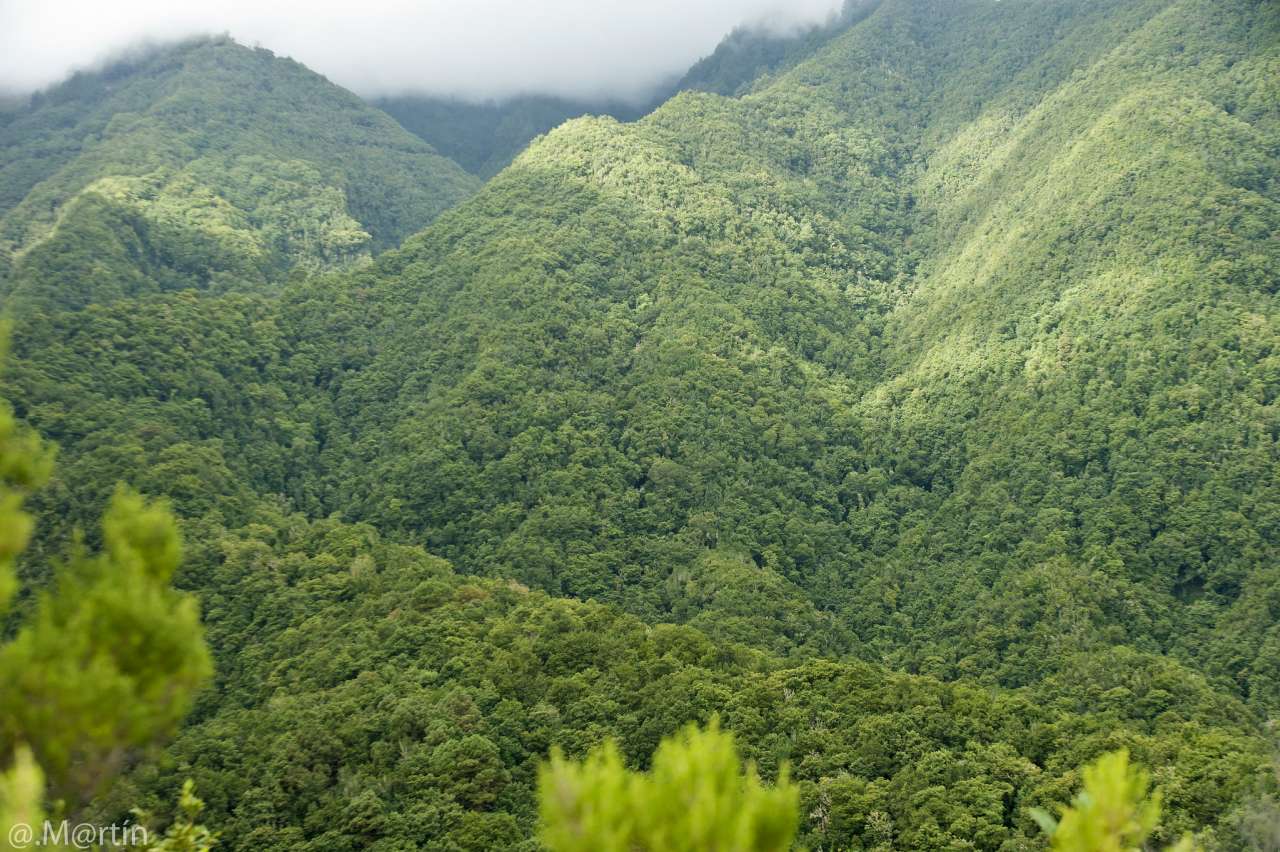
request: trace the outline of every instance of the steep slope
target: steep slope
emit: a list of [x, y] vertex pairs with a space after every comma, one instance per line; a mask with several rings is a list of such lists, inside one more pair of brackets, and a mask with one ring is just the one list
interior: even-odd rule
[[[352, 440], [331, 461], [341, 469], [332, 502], [390, 529], [422, 536], [466, 571], [500, 571], [559, 593], [615, 599], [652, 618], [668, 613], [707, 551], [728, 551], [838, 613], [877, 584], [890, 565], [862, 566], [885, 546], [866, 539], [867, 530], [897, 540], [900, 522], [876, 496], [885, 490], [913, 502], [939, 498], [911, 455], [943, 465], [952, 446], [911, 447], [930, 438], [923, 428], [885, 449], [881, 433], [860, 414], [896, 377], [885, 318], [930, 248], [933, 212], [919, 207], [915, 187], [937, 142], [979, 117], [985, 103], [1044, 99], [1111, 49], [1130, 50], [1133, 33], [1163, 4], [945, 4], [938, 8], [889, 3], [810, 62], [761, 92], [739, 100], [685, 93], [637, 125], [587, 119], [565, 125], [524, 155], [475, 200], [384, 263], [354, 278], [298, 291], [330, 323], [359, 294], [359, 311], [334, 339], [361, 340], [368, 362], [351, 362], [332, 387]], [[860, 632], [892, 611], [852, 623]], [[973, 38], [1000, 45], [996, 51], [973, 49]], [[303, 326], [298, 338], [321, 337]]]
[[831, 15], [829, 20], [820, 23], [780, 29], [761, 24], [740, 26], [723, 39], [712, 53], [697, 61], [675, 85], [674, 91], [694, 90], [729, 96], [744, 94], [751, 89], [766, 84], [773, 75], [787, 70], [809, 57], [827, 43], [874, 11], [880, 0], [845, 0], [839, 12]]
[[[330, 385], [347, 434], [334, 445], [332, 505], [432, 547], [468, 572], [504, 574], [559, 594], [610, 600], [651, 619], [700, 617], [714, 636], [753, 636], [785, 648], [846, 649], [899, 667], [1019, 686], [1048, 678], [1068, 655], [1122, 645], [1179, 658], [1266, 713], [1276, 713], [1277, 459], [1275, 344], [1277, 11], [1271, 4], [1182, 2], [889, 4], [778, 81], [739, 101], [685, 93], [636, 125], [581, 119], [552, 132], [464, 208], [367, 273], [301, 292], [298, 338], [316, 337], [305, 312], [353, 311], [339, 338], [363, 343]], [[777, 609], [776, 597], [820, 614], [764, 630], [752, 615]]]
[[[166, 383], [164, 409], [179, 415], [181, 399], [223, 411], [191, 435], [188, 420], [145, 431], [156, 452], [181, 442], [217, 440], [231, 470], [310, 513], [339, 511], [441, 553], [465, 572], [505, 576], [559, 594], [612, 601], [648, 619], [693, 619], [713, 636], [757, 642], [779, 652], [852, 653], [915, 670], [1022, 686], [1052, 674], [1062, 654], [1120, 645], [1175, 655], [1271, 713], [1276, 539], [1274, 326], [1276, 13], [1269, 4], [1178, 2], [929, 3], [889, 1], [795, 69], [742, 99], [685, 92], [639, 123], [581, 118], [550, 133], [473, 199], [367, 270], [296, 284], [270, 312], [271, 356], [235, 356], [275, 375], [252, 401]], [[34, 336], [17, 338], [18, 410], [72, 451], [97, 445], [51, 391], [104, 359], [91, 323], [81, 350], [54, 381]], [[153, 379], [116, 384], [108, 410], [159, 410], [132, 400], [157, 394]]]
[[314, 270], [347, 265], [398, 243], [474, 190], [475, 180], [374, 109], [296, 63], [222, 39], [206, 39], [161, 50], [96, 73], [85, 73], [35, 98], [0, 130], [0, 252], [8, 269], [10, 302], [77, 307], [130, 294], [191, 287], [226, 289], [282, 279], [292, 269]]
[[409, 94], [379, 98], [372, 102], [437, 150], [482, 178], [490, 178], [511, 163], [535, 138], [572, 119], [588, 116], [608, 116], [627, 123], [648, 114], [676, 93], [687, 90], [733, 95], [743, 93], [768, 75], [792, 67], [871, 12], [879, 0], [847, 0], [840, 12], [821, 24], [778, 30], [762, 25], [739, 26], [721, 41], [712, 53], [697, 62], [675, 82], [663, 86], [645, 102], [635, 103], [603, 99], [587, 100], [545, 95], [522, 95], [494, 101], [477, 102], [439, 96]]
[[[1134, 33], [1037, 103], [1017, 92], [985, 108], [933, 152], [917, 185], [922, 215], [932, 223], [928, 258], [886, 325], [888, 379], [858, 404], [855, 419], [868, 444], [862, 467], [872, 484], [862, 517], [880, 516], [860, 540], [858, 566], [851, 574], [849, 602], [893, 663], [951, 676], [985, 670], [1007, 685], [1033, 682], [1052, 669], [1056, 653], [1117, 643], [1170, 653], [1211, 673], [1270, 715], [1280, 710], [1277, 627], [1280, 553], [1277, 383], [1280, 198], [1277, 121], [1280, 116], [1280, 17], [1272, 4], [1160, 4]], [[866, 588], [891, 589], [895, 602], [870, 600]]]
[[768, 772], [789, 757], [806, 785], [806, 838], [815, 846], [1015, 849], [1033, 843], [1025, 806], [1067, 798], [1072, 766], [1126, 744], [1161, 777], [1174, 816], [1166, 832], [1210, 826], [1226, 848], [1248, 848], [1232, 812], [1265, 786], [1265, 720], [1277, 714], [1280, 517], [1275, 330], [1280, 10], [1248, 0], [886, 0], [849, 30], [737, 99], [687, 91], [637, 123], [579, 118], [547, 134], [475, 196], [369, 266], [288, 283], [279, 296], [195, 293], [136, 296], [19, 326], [6, 391], [23, 417], [63, 444], [65, 477], [42, 497], [42, 529], [64, 524], [118, 476], [177, 501], [193, 548], [184, 583], [202, 593], [222, 679], [174, 750], [137, 770], [136, 787], [155, 797], [190, 773], [208, 790], [214, 822], [245, 848], [490, 847], [528, 842], [532, 767], [551, 742], [577, 753], [610, 733], [637, 759], [680, 722], [721, 710]]

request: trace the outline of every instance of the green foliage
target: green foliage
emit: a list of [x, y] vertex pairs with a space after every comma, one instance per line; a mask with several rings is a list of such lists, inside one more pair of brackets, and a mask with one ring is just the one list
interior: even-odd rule
[[[133, 578], [168, 560], [124, 525], [92, 531], [120, 480], [175, 507], [189, 550], [175, 581], [201, 598], [219, 676], [165, 754], [139, 759], [124, 784], [91, 806], [109, 820], [139, 800], [158, 808], [190, 776], [210, 803], [204, 819], [231, 849], [533, 848], [537, 768], [554, 745], [575, 760], [611, 739], [625, 764], [643, 769], [662, 738], [716, 713], [766, 779], [788, 761], [801, 799], [799, 840], [813, 848], [1034, 848], [1041, 837], [1027, 810], [1070, 799], [1080, 766], [1122, 748], [1150, 770], [1165, 798], [1152, 844], [1194, 833], [1229, 849], [1261, 845], [1277, 796], [1265, 726], [1280, 707], [1280, 326], [1277, 319], [1280, 21], [1273, 4], [1231, 0], [885, 0], [728, 97], [686, 91], [635, 123], [584, 117], [547, 132], [478, 193], [393, 252], [362, 258], [424, 222], [410, 202], [355, 201], [361, 187], [395, 188], [342, 169], [367, 136], [318, 130], [386, 121], [281, 62], [219, 42], [153, 57], [117, 79], [82, 76], [3, 126], [13, 198], [3, 228], [23, 290], [49, 297], [18, 326], [6, 389], [19, 419], [60, 444], [61, 468], [27, 504], [37, 521], [19, 602], [55, 625], [78, 625], [74, 611], [33, 604], [54, 583], [50, 557], [77, 525], [90, 531], [69, 575], [95, 589], [118, 561]], [[300, 107], [257, 91], [238, 124], [212, 122], [247, 64]], [[108, 165], [73, 151], [78, 116], [108, 140]], [[333, 271], [260, 288], [283, 269]], [[265, 130], [258, 107], [290, 117]]]
[[[102, 520], [104, 553], [92, 558], [80, 544], [58, 574], [58, 588], [40, 595], [33, 611], [0, 648], [0, 832], [6, 849], [17, 842], [9, 830], [19, 823], [37, 829], [42, 824], [47, 796], [60, 812], [81, 806], [118, 774], [127, 755], [172, 733], [210, 672], [210, 655], [203, 641], [195, 600], [172, 591], [169, 584], [182, 556], [175, 520], [165, 508], [121, 488]], [[26, 546], [32, 523], [21, 507], [27, 492], [48, 479], [53, 457], [34, 433], [18, 426], [6, 404], [0, 402], [0, 601], [0, 615], [6, 615], [14, 586], [13, 563]]]
[[[1110, 694], [1098, 709], [1054, 707], [1055, 689], [1023, 696], [891, 672], [868, 664], [785, 660], [678, 625], [649, 625], [612, 607], [551, 597], [508, 581], [461, 576], [423, 550], [388, 541], [370, 526], [281, 516], [264, 507], [257, 521], [237, 530], [203, 528], [214, 548], [190, 558], [202, 581], [210, 644], [218, 651], [218, 686], [159, 761], [142, 766], [94, 807], [102, 824], [118, 821], [137, 803], [159, 810], [185, 778], [193, 778], [210, 806], [202, 819], [229, 849], [351, 848], [410, 843], [434, 849], [528, 845], [537, 820], [537, 772], [552, 746], [579, 760], [610, 738], [628, 765], [646, 768], [661, 739], [716, 713], [764, 778], [776, 778], [786, 762], [801, 796], [801, 841], [810, 847], [927, 848], [968, 841], [986, 850], [1033, 841], [1039, 831], [1024, 810], [1069, 798], [1078, 765], [1122, 745], [1160, 773], [1169, 796], [1166, 827], [1174, 833], [1217, 823], [1264, 780], [1270, 753], [1240, 702], [1203, 693], [1174, 697], [1139, 690], [1142, 674], [1129, 677], [1136, 699]], [[1137, 671], [1141, 660], [1111, 667]]]
[[[1020, 688], [1052, 676], [1067, 657], [1119, 647], [1171, 657], [1267, 714], [1276, 706], [1276, 464], [1276, 312], [1268, 277], [1278, 216], [1269, 114], [1253, 94], [1274, 57], [1277, 20], [1255, 4], [1166, 3], [886, 3], [785, 74], [738, 100], [686, 92], [635, 124], [579, 119], [549, 134], [452, 216], [367, 271], [291, 289], [283, 306], [294, 339], [315, 342], [345, 454], [328, 507], [430, 547], [465, 572], [512, 577], [550, 592], [614, 602], [650, 620], [701, 618], [709, 629], [781, 649], [854, 654], [912, 671]], [[791, 599], [795, 616], [735, 625], [746, 592], [700, 581], [710, 565], [754, 566], [760, 585]]]
[[[0, 399], [0, 616], [6, 615], [16, 588], [15, 561], [28, 545], [33, 525], [31, 516], [22, 510], [23, 502], [32, 489], [43, 485], [50, 475], [54, 454], [43, 445], [35, 431], [18, 424], [8, 403]], [[0, 360], [7, 349], [9, 330], [4, 326], [0, 332]]]
[[[7, 615], [12, 598], [18, 584], [14, 572], [15, 560], [27, 546], [32, 530], [32, 518], [21, 509], [29, 489], [45, 483], [52, 465], [52, 453], [44, 447], [35, 432], [20, 427], [7, 404], [0, 400], [0, 617]], [[42, 821], [45, 789], [43, 774], [26, 742], [8, 746], [6, 757], [11, 756], [12, 764], [0, 772], [0, 834], [0, 849], [9, 850], [14, 846], [8, 829], [16, 824], [37, 825]], [[8, 347], [8, 327], [0, 329], [0, 351]]]
[[93, 73], [83, 73], [35, 98], [0, 128], [6, 158], [0, 164], [0, 254], [4, 255], [5, 300], [21, 311], [104, 303], [128, 296], [190, 288], [260, 290], [284, 280], [290, 272], [338, 268], [366, 261], [372, 252], [389, 248], [474, 190], [475, 180], [398, 126], [391, 119], [294, 62], [220, 38], [195, 40]]
[[373, 103], [397, 120], [402, 126], [471, 173], [486, 179], [503, 170], [533, 140], [568, 120], [586, 115], [610, 115], [622, 121], [636, 120], [657, 105], [605, 100], [583, 100], [544, 95], [519, 95], [497, 101], [480, 102], [426, 95], [403, 95], [377, 99]]
[[[1160, 821], [1162, 798], [1158, 791], [1148, 796], [1150, 780], [1147, 772], [1130, 765], [1128, 751], [1121, 750], [1103, 755], [1083, 770], [1083, 788], [1074, 798], [1071, 806], [1064, 807], [1060, 819], [1056, 821], [1043, 810], [1035, 812], [1036, 819], [1051, 839], [1051, 848], [1063, 852], [1132, 852], [1145, 848], [1145, 844]], [[1190, 852], [1198, 847], [1187, 837], [1172, 849]]]
[[627, 771], [615, 743], [609, 742], [591, 752], [581, 765], [568, 760], [557, 750], [552, 751], [550, 762], [540, 771], [539, 790], [541, 821], [540, 839], [549, 849], [561, 852], [651, 850], [725, 852], [781, 852], [790, 849], [797, 830], [799, 795], [784, 766], [775, 786], [764, 787], [750, 764], [743, 772], [731, 735], [722, 732], [714, 716], [705, 730], [691, 724], [675, 736], [664, 739], [653, 756], [651, 769], [645, 774]]
[[[208, 852], [217, 845], [217, 836], [197, 822], [204, 808], [204, 802], [195, 795], [194, 785], [189, 779], [182, 786], [177, 805], [177, 815], [163, 835], [151, 840], [145, 847], [148, 852]], [[140, 810], [135, 810], [134, 815], [140, 825], [149, 825], [152, 821], [150, 815]]]
[[168, 584], [181, 556], [176, 526], [169, 512], [121, 489], [103, 519], [104, 553], [92, 557], [80, 549], [58, 573], [58, 588], [41, 596], [32, 616], [0, 650], [0, 678], [7, 686], [0, 698], [0, 752], [10, 753], [22, 743], [30, 744], [56, 796], [82, 802], [101, 789], [119, 769], [129, 749], [138, 749], [172, 732], [190, 707], [194, 692], [210, 675], [210, 660], [202, 637], [196, 601], [171, 590]]
[[11, 828], [18, 825], [39, 826], [44, 819], [44, 777], [29, 748], [24, 745], [18, 747], [13, 755], [12, 764], [6, 771], [0, 772], [0, 831], [0, 849], [4, 852], [15, 852], [30, 845], [16, 843], [22, 838], [15, 838], [11, 833]]

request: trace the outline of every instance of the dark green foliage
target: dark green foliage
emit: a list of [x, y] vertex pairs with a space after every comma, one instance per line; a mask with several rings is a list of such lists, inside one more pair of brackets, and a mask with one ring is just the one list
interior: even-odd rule
[[3, 376], [21, 417], [66, 449], [49, 485], [32, 499], [42, 524], [35, 551], [51, 557], [74, 526], [90, 530], [120, 478], [149, 494], [164, 494], [184, 517], [198, 517], [214, 511], [230, 523], [242, 523], [258, 494], [284, 494], [297, 506], [318, 511], [320, 484], [310, 470], [322, 449], [327, 407], [310, 401], [307, 389], [315, 378], [299, 355], [286, 362], [286, 344], [271, 303], [257, 296], [232, 294], [209, 299], [191, 292], [144, 299], [127, 299], [77, 312], [31, 315], [15, 336], [12, 365]]
[[471, 173], [484, 178], [491, 177], [504, 168], [534, 139], [568, 120], [586, 115], [607, 115], [624, 121], [635, 120], [657, 104], [634, 104], [617, 101], [576, 99], [542, 95], [523, 95], [497, 101], [474, 102], [455, 98], [421, 95], [402, 95], [377, 99], [373, 103], [396, 119], [401, 125]]
[[217, 688], [159, 765], [136, 774], [101, 804], [101, 819], [137, 801], [161, 807], [182, 778], [193, 777], [209, 807], [203, 817], [228, 849], [350, 849], [410, 842], [433, 850], [514, 845], [534, 832], [536, 771], [553, 745], [578, 758], [611, 736], [629, 765], [644, 768], [661, 739], [690, 721], [718, 716], [768, 781], [789, 761], [801, 795], [805, 843], [871, 849], [878, 832], [888, 832], [896, 848], [933, 848], [968, 839], [984, 850], [1031, 840], [1039, 830], [1024, 809], [1069, 799], [1079, 766], [1103, 751], [1123, 746], [1162, 774], [1168, 834], [1220, 822], [1265, 773], [1267, 753], [1242, 705], [1211, 693], [1167, 694], [1158, 715], [1114, 694], [1082, 711], [1053, 707], [1046, 692], [1016, 696], [889, 672], [866, 664], [817, 661], [795, 665], [737, 644], [717, 643], [691, 627], [645, 624], [610, 607], [549, 597], [511, 582], [453, 576], [447, 564], [415, 548], [387, 543], [370, 527], [265, 514], [241, 531], [204, 532], [212, 550], [196, 555], [211, 644], [220, 649]]
[[694, 90], [729, 96], [742, 94], [754, 87], [766, 84], [771, 75], [786, 70], [806, 58], [846, 29], [869, 15], [878, 6], [879, 0], [845, 0], [840, 12], [821, 24], [803, 26], [779, 31], [766, 25], [740, 26], [725, 37], [712, 53], [695, 63], [675, 85], [675, 91]]

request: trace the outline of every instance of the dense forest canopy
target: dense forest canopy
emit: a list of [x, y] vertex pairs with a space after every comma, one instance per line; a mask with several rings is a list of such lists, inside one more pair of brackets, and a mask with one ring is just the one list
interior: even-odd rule
[[34, 98], [0, 125], [0, 276], [12, 308], [30, 304], [79, 308], [121, 297], [184, 289], [258, 289], [283, 280], [293, 270], [316, 271], [350, 265], [396, 244], [476, 189], [475, 179], [398, 126], [385, 115], [293, 61], [215, 37], [121, 61], [98, 73], [82, 73]]
[[[172, 506], [187, 546], [175, 583], [199, 600], [215, 673], [171, 743], [132, 754], [121, 780], [84, 807], [105, 822], [140, 804], [164, 813], [184, 779], [193, 779], [223, 849], [538, 849], [538, 776], [553, 749], [575, 761], [612, 747], [640, 779], [666, 737], [715, 717], [768, 787], [787, 771], [799, 805], [798, 841], [812, 849], [1034, 849], [1083, 781], [1133, 780], [1114, 753], [1147, 768], [1160, 800], [1143, 841], [1164, 849], [1191, 832], [1205, 848], [1266, 849], [1279, 824], [1275, 736], [1280, 684], [1280, 7], [1255, 0], [881, 0], [782, 41], [738, 32], [686, 79], [699, 80], [635, 121], [585, 116], [562, 123], [552, 101], [510, 109], [429, 103], [415, 113], [460, 167], [378, 111], [291, 62], [223, 40], [198, 41], [62, 85], [0, 120], [0, 248], [14, 342], [0, 385], [18, 420], [59, 446], [57, 467], [25, 503], [37, 520], [8, 629], [30, 616], [76, 529], [92, 548], [119, 481]], [[1061, 840], [1084, 818], [1063, 815]]]

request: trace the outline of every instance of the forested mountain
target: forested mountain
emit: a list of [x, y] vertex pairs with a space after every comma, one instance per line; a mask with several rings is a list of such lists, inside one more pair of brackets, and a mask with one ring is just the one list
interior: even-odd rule
[[878, 0], [845, 0], [838, 13], [833, 13], [828, 20], [821, 23], [779, 27], [759, 22], [738, 27], [722, 40], [713, 52], [695, 63], [676, 83], [673, 91], [695, 90], [729, 96], [743, 94], [752, 87], [768, 83], [772, 74], [791, 67], [807, 58], [828, 42], [872, 12], [878, 4]]
[[[685, 93], [635, 125], [587, 118], [555, 130], [468, 203], [371, 269], [290, 290], [285, 307], [300, 340], [317, 343], [335, 413], [317, 484], [321, 504], [427, 545], [466, 572], [506, 575], [559, 594], [613, 601], [647, 618], [710, 617], [724, 572], [740, 570], [783, 600], [809, 605], [858, 638], [859, 653], [909, 669], [1017, 686], [1044, 678], [1066, 654], [1119, 644], [1177, 656], [1266, 712], [1276, 706], [1270, 566], [1275, 565], [1274, 322], [1274, 8], [1265, 5], [1176, 3], [887, 5], [767, 89], [738, 100]], [[795, 626], [766, 634], [788, 648], [824, 634]]]
[[20, 111], [26, 105], [26, 100], [20, 96], [4, 93], [0, 93], [0, 124], [6, 123], [11, 119], [13, 114]]
[[547, 95], [522, 95], [500, 100], [473, 102], [464, 99], [417, 94], [378, 98], [372, 103], [393, 117], [404, 127], [475, 175], [488, 179], [507, 166], [536, 137], [571, 119], [587, 115], [608, 115], [622, 121], [634, 120], [651, 110], [657, 103], [642, 104], [605, 100], [583, 100]]
[[624, 122], [638, 120], [677, 92], [692, 90], [728, 95], [740, 94], [770, 73], [795, 64], [866, 15], [876, 6], [871, 0], [847, 0], [841, 11], [822, 24], [777, 30], [761, 24], [741, 26], [725, 37], [712, 53], [697, 62], [675, 82], [662, 86], [655, 97], [640, 103], [603, 99], [579, 99], [546, 95], [523, 95], [481, 102], [418, 93], [377, 98], [372, 102], [430, 145], [472, 173], [486, 179], [508, 166], [532, 140], [569, 120], [586, 116], [608, 116]]
[[[542, 136], [476, 193], [391, 252], [266, 290], [138, 288], [57, 298], [17, 325], [2, 390], [21, 418], [62, 448], [56, 474], [29, 502], [40, 523], [23, 575], [35, 587], [73, 526], [91, 527], [118, 479], [173, 502], [189, 546], [179, 583], [199, 596], [217, 673], [174, 744], [135, 762], [126, 780], [93, 806], [103, 819], [166, 802], [183, 778], [194, 778], [227, 849], [534, 849], [536, 768], [553, 744], [578, 757], [610, 735], [640, 765], [664, 735], [716, 713], [768, 779], [788, 760], [801, 791], [802, 841], [817, 849], [1040, 849], [1032, 808], [1070, 799], [1083, 763], [1120, 746], [1153, 771], [1167, 807], [1157, 843], [1196, 830], [1206, 848], [1261, 849], [1275, 821], [1274, 720], [1280, 716], [1280, 168], [1280, 7], [1255, 0], [884, 0], [786, 57], [733, 96], [686, 90], [636, 122], [577, 118]], [[194, 50], [244, 52], [217, 41]]]
[[129, 295], [175, 289], [259, 289], [297, 269], [311, 271], [348, 265], [396, 244], [475, 189], [476, 180], [374, 109], [295, 62], [218, 37], [150, 51], [93, 73], [82, 73], [41, 94], [0, 124], [0, 278], [7, 277], [8, 302], [77, 307]]

